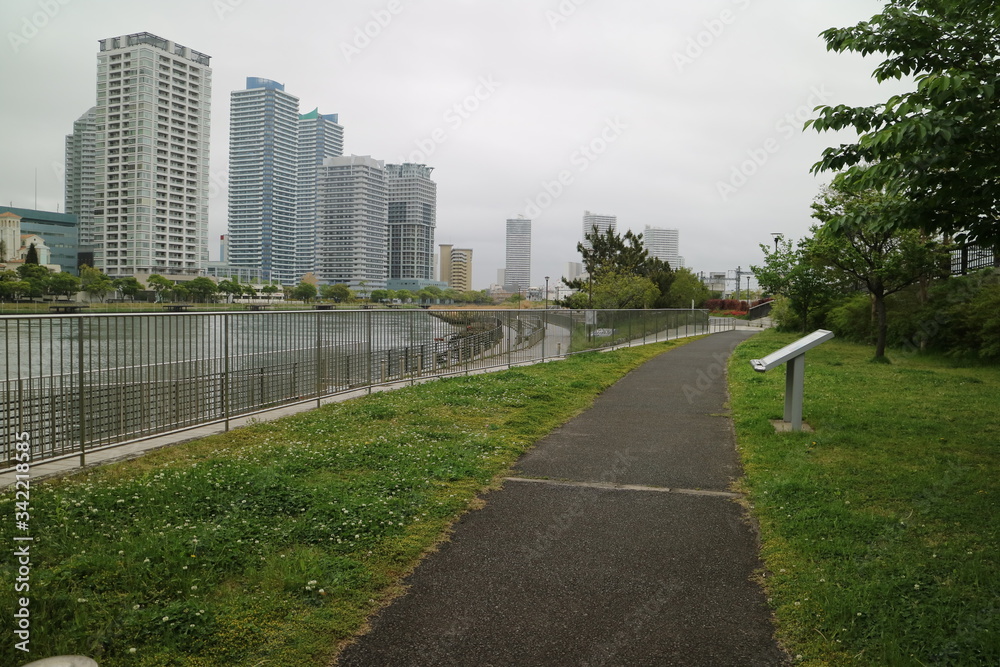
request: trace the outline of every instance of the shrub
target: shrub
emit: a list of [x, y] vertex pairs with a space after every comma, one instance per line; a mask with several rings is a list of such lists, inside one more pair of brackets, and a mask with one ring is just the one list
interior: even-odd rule
[[871, 297], [865, 294], [855, 294], [848, 297], [830, 310], [826, 318], [827, 328], [834, 332], [836, 336], [854, 342], [869, 344], [873, 342], [874, 328]]

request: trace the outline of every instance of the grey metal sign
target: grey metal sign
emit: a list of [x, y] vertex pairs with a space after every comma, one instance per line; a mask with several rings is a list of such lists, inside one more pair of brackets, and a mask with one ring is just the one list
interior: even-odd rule
[[820, 329], [760, 359], [751, 360], [751, 365], [757, 372], [765, 372], [782, 364], [786, 364], [786, 385], [783, 421], [791, 424], [791, 431], [801, 431], [804, 389], [804, 374], [805, 352], [834, 337], [833, 332]]

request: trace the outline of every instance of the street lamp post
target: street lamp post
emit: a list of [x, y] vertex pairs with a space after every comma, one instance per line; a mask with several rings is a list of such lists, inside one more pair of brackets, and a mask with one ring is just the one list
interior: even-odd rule
[[549, 285], [549, 281], [550, 277], [545, 275], [545, 298], [544, 300], [545, 306], [546, 311], [548, 307]]
[[775, 247], [775, 253], [779, 252], [778, 251], [778, 247], [779, 243], [783, 238], [783, 233], [770, 233], [774, 239]]
[[751, 277], [749, 274], [747, 277], [747, 287], [746, 291], [748, 303], [750, 300], [750, 283]]

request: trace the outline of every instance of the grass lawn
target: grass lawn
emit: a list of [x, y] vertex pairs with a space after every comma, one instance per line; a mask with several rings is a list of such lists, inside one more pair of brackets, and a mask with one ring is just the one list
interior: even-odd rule
[[892, 365], [871, 364], [872, 348], [831, 341], [807, 353], [804, 416], [816, 433], [776, 434], [767, 419], [782, 418], [785, 369], [758, 375], [748, 364], [798, 337], [768, 331], [740, 345], [730, 362], [730, 388], [737, 436], [747, 475], [742, 485], [759, 523], [767, 572], [765, 584], [776, 613], [780, 640], [807, 665], [1000, 665], [1000, 513], [1000, 367], [955, 367], [946, 360], [896, 353]]
[[[15, 593], [18, 561], [10, 553], [0, 561], [0, 607], [12, 614], [21, 595], [30, 599], [30, 654], [17, 652], [8, 614], [0, 648], [0, 665], [14, 665], [55, 654], [83, 654], [96, 658], [102, 667], [167, 665], [190, 666], [310, 666], [327, 664], [340, 643], [357, 632], [368, 615], [399, 593], [399, 581], [491, 484], [535, 441], [591, 404], [595, 396], [645, 360], [687, 341], [673, 341], [477, 376], [452, 378], [324, 407], [308, 413], [153, 452], [143, 458], [30, 487], [30, 591]], [[14, 491], [0, 493], [0, 542], [19, 547]]]

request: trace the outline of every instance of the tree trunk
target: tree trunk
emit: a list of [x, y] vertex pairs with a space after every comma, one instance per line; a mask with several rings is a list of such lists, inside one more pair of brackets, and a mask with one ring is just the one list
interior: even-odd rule
[[885, 352], [887, 333], [887, 317], [885, 299], [884, 293], [880, 292], [873, 293], [876, 314], [877, 326], [877, 335], [875, 359], [881, 360], [885, 358]]

